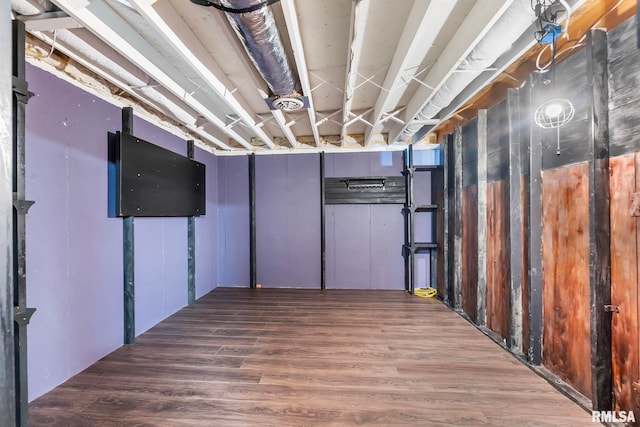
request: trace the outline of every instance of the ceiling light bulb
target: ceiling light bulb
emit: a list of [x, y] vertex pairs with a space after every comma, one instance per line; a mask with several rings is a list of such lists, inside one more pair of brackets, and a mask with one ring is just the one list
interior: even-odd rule
[[558, 117], [562, 112], [563, 111], [563, 107], [558, 103], [552, 103], [546, 107], [544, 112], [547, 117], [554, 118]]

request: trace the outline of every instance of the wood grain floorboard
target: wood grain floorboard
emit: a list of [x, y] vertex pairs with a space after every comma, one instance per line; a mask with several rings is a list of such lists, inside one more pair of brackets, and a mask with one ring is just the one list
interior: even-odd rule
[[30, 426], [452, 426], [592, 426], [591, 416], [440, 302], [412, 297], [400, 291], [305, 290], [219, 288], [137, 337], [135, 346], [122, 347], [30, 404]]

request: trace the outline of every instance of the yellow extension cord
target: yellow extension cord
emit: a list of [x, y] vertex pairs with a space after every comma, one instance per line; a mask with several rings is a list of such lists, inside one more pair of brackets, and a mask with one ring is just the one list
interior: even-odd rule
[[436, 296], [437, 294], [437, 289], [430, 287], [426, 287], [428, 288], [415, 288], [414, 291], [414, 295], [419, 297], [426, 298], [432, 298]]

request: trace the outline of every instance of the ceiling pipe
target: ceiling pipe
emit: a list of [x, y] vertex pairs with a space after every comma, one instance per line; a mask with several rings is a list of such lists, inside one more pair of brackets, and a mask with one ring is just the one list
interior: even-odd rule
[[[271, 9], [266, 4], [262, 7], [252, 12], [240, 13], [225, 12], [232, 27], [241, 41], [252, 61], [274, 95], [280, 97], [298, 96], [300, 89], [300, 83], [295, 79], [286, 57], [285, 50], [279, 35]], [[244, 9], [253, 7], [263, 3], [263, 0], [220, 0], [220, 4], [232, 9]]]
[[[535, 14], [531, 7], [530, 0], [515, 0], [507, 9], [485, 36], [462, 62], [457, 69], [446, 81], [426, 105], [412, 120], [421, 122], [435, 118], [440, 111], [445, 108], [475, 79], [488, 68], [519, 39], [525, 29], [528, 29], [535, 18]], [[407, 141], [423, 127], [423, 123], [410, 123], [397, 138], [397, 141]]]

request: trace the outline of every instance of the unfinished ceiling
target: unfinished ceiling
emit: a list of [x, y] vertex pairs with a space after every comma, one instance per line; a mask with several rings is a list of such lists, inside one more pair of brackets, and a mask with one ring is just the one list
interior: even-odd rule
[[[201, 146], [221, 153], [399, 149], [412, 142], [427, 145], [427, 132], [443, 122], [534, 44], [535, 16], [530, 0], [211, 0], [217, 7], [202, 6], [209, 1], [163, 0], [12, 0], [14, 14], [26, 23], [27, 30], [47, 53], [59, 52], [84, 70], [94, 74], [112, 88], [108, 93], [124, 96], [140, 109], [152, 113], [181, 129], [182, 134]], [[292, 111], [273, 106], [274, 99], [285, 107], [303, 107]], [[48, 60], [33, 54], [32, 62]], [[579, 1], [561, 2], [573, 8]]]

